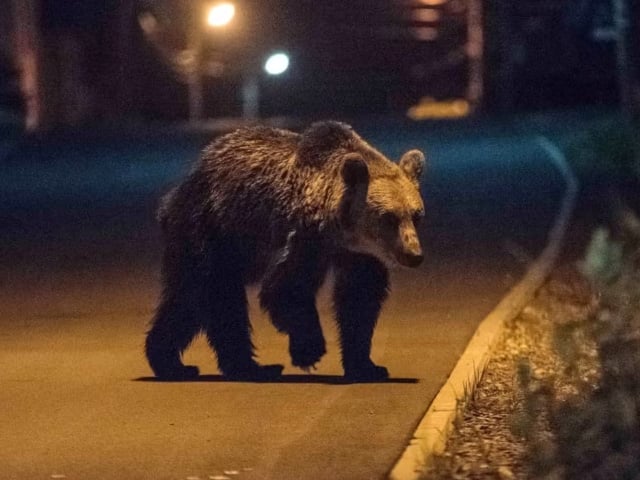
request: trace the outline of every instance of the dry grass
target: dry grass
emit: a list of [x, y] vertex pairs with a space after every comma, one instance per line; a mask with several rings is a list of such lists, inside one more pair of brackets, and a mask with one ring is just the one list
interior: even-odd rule
[[[463, 411], [443, 456], [439, 457], [425, 479], [450, 479], [527, 478], [530, 471], [529, 460], [533, 445], [540, 461], [549, 456], [549, 418], [544, 412], [546, 396], [555, 388], [567, 395], [577, 390], [578, 386], [566, 381], [569, 372], [565, 370], [561, 354], [555, 352], [555, 318], [569, 319], [573, 322], [583, 321], [594, 308], [595, 297], [588, 284], [574, 267], [558, 270], [533, 302], [514, 321], [510, 322], [486, 369], [479, 385]], [[596, 377], [595, 367], [588, 367], [586, 362], [580, 370], [585, 380]], [[591, 358], [595, 356], [595, 347], [586, 345], [574, 354]]]
[[435, 479], [535, 478], [544, 479], [613, 479], [640, 478], [640, 240], [631, 229], [622, 229], [628, 233], [614, 241], [605, 230], [596, 230], [584, 259], [579, 266], [567, 266], [557, 269], [532, 303], [509, 325], [489, 364], [477, 389], [463, 410], [444, 455], [438, 459], [424, 478]]
[[[581, 268], [600, 294], [596, 307], [584, 320], [574, 324], [555, 326], [556, 342], [554, 350], [561, 354], [565, 375], [558, 384], [558, 375], [548, 377], [547, 382], [553, 382], [543, 396], [543, 413], [549, 420], [548, 449], [537, 448], [535, 440], [529, 444], [529, 457], [532, 476], [536, 478], [626, 479], [640, 476], [640, 242], [632, 237], [621, 238], [616, 241], [610, 239], [603, 229], [595, 233]], [[595, 348], [595, 355], [585, 356], [583, 346], [591, 343]], [[591, 360], [596, 361], [593, 377], [584, 371]], [[565, 392], [567, 383], [576, 386], [575, 391]], [[523, 383], [525, 397], [532, 397], [531, 393]], [[534, 437], [541, 435], [534, 431]]]

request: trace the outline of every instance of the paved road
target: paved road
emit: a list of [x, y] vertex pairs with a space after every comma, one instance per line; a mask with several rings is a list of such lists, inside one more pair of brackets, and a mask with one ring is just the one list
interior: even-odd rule
[[[488, 127], [447, 125], [428, 128], [362, 127], [363, 136], [394, 159], [409, 147], [426, 150], [432, 166], [423, 186], [429, 219], [422, 234], [427, 260], [420, 270], [393, 272], [393, 290], [374, 337], [373, 359], [389, 368], [392, 377], [388, 383], [342, 385], [336, 334], [324, 289], [318, 304], [330, 350], [312, 376], [288, 367], [281, 384], [226, 383], [217, 374], [214, 359], [201, 339], [187, 353], [187, 362], [198, 364], [204, 375], [198, 382], [160, 383], [152, 380], [142, 352], [145, 329], [157, 297], [160, 247], [152, 213], [159, 194], [185, 171], [204, 141], [202, 137], [178, 134], [120, 137], [76, 135], [29, 140], [0, 165], [0, 472], [7, 479], [46, 479], [58, 474], [70, 479], [171, 479], [228, 477], [242, 479], [382, 479], [397, 459], [429, 403], [448, 374], [477, 325], [521, 275], [528, 260], [540, 251], [563, 190], [561, 179], [532, 137], [498, 126]], [[286, 338], [278, 335], [256, 305], [253, 289], [250, 304], [260, 362], [287, 362]]]

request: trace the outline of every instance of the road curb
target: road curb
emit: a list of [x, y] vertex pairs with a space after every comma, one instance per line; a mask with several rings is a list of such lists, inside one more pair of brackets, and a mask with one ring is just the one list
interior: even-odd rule
[[534, 140], [545, 152], [562, 175], [566, 183], [566, 189], [558, 214], [548, 235], [547, 245], [539, 256], [532, 264], [522, 279], [500, 302], [495, 308], [480, 324], [445, 383], [432, 402], [413, 435], [408, 445], [388, 476], [392, 480], [418, 480], [437, 454], [442, 453], [452, 430], [460, 401], [472, 395], [506, 322], [516, 316], [527, 304], [546, 279], [556, 261], [575, 206], [579, 185], [562, 151], [554, 142], [543, 136], [538, 136]]

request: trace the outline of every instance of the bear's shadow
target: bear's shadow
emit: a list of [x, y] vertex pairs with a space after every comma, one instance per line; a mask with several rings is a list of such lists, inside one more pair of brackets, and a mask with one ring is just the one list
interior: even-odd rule
[[188, 383], [199, 382], [222, 383], [261, 383], [308, 384], [350, 385], [363, 383], [370, 384], [416, 384], [420, 382], [417, 378], [404, 378], [400, 377], [392, 378], [376, 381], [356, 382], [350, 381], [339, 375], [290, 374], [283, 375], [277, 379], [266, 381], [247, 381], [231, 380], [221, 375], [209, 374], [205, 374], [192, 379], [184, 380], [164, 380], [148, 376], [136, 378], [132, 381], [163, 383]]

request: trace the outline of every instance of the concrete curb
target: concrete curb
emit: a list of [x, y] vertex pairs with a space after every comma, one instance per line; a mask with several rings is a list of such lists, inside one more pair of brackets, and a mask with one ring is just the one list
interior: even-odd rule
[[452, 430], [460, 401], [473, 394], [492, 351], [506, 322], [518, 315], [542, 285], [556, 261], [573, 212], [578, 191], [578, 182], [560, 148], [547, 138], [540, 135], [534, 139], [546, 153], [565, 179], [566, 189], [558, 214], [548, 236], [547, 245], [540, 255], [532, 264], [522, 279], [500, 302], [496, 307], [480, 324], [449, 377], [432, 402], [413, 435], [408, 445], [390, 473], [389, 478], [393, 480], [418, 480], [437, 454], [442, 453]]

